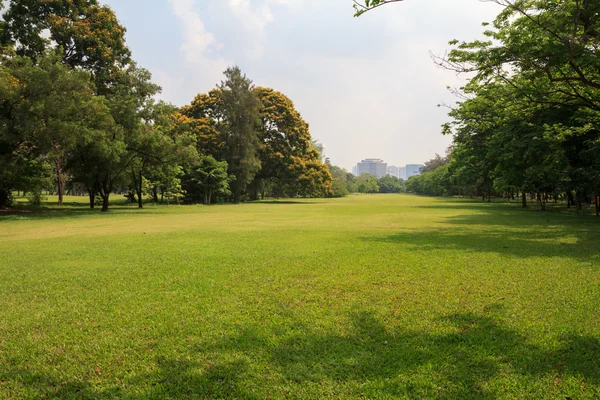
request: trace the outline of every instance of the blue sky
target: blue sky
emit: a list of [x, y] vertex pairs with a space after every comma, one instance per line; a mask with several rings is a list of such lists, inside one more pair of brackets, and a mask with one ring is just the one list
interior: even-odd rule
[[449, 49], [448, 41], [452, 39], [470, 40], [481, 37], [482, 22], [492, 20], [500, 10], [494, 3], [476, 0], [409, 0], [387, 6], [353, 19], [352, 0], [105, 0], [115, 11], [127, 30], [127, 40], [136, 61], [153, 73], [154, 80], [163, 87], [162, 98], [177, 105], [188, 104], [196, 94], [209, 91], [222, 79], [222, 71], [229, 65], [238, 65], [258, 85], [271, 87], [289, 96], [311, 128], [312, 136], [324, 144], [332, 162], [350, 170], [357, 161], [366, 158], [381, 158], [390, 164], [401, 165], [426, 161], [436, 153], [443, 153], [451, 139], [440, 135], [440, 125], [447, 121], [447, 109], [436, 107], [441, 103], [451, 104], [456, 101], [445, 87], [461, 85], [462, 80], [451, 72], [437, 68], [430, 59], [429, 51], [440, 55]]

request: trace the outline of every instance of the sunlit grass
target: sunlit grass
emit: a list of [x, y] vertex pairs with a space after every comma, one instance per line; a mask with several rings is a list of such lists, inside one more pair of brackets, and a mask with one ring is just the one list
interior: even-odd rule
[[395, 195], [377, 195], [325, 200], [305, 200], [217, 206], [151, 206], [141, 210], [118, 203], [107, 215], [85, 209], [85, 198], [61, 211], [0, 215], [0, 398], [540, 398], [599, 398], [600, 390], [600, 218], [570, 213], [524, 211], [513, 205]]

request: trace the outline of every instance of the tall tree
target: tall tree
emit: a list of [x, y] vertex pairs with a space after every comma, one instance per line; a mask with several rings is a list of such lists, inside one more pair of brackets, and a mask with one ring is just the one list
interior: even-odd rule
[[260, 102], [254, 91], [252, 82], [246, 75], [242, 73], [239, 67], [235, 66], [227, 69], [224, 73], [226, 79], [218, 86], [219, 90], [221, 113], [224, 122], [220, 127], [222, 136], [227, 146], [225, 157], [229, 167], [229, 173], [237, 178], [231, 183], [234, 202], [238, 203], [243, 199], [247, 188], [254, 178], [261, 166], [259, 155], [260, 145], [258, 134], [258, 129], [260, 118]]
[[293, 103], [287, 96], [270, 88], [256, 87], [254, 91], [262, 104], [259, 135], [262, 145], [260, 149], [260, 155], [262, 167], [255, 180], [253, 187], [262, 187], [264, 181], [268, 181], [276, 194], [294, 196], [301, 193], [311, 196], [322, 196], [328, 193], [331, 179], [328, 168], [321, 161], [321, 157], [316, 148], [311, 145], [311, 137], [308, 125], [295, 108]]
[[54, 171], [58, 196], [58, 205], [62, 206], [66, 182], [69, 176], [66, 164], [79, 136], [85, 134], [88, 129], [89, 115], [98, 104], [99, 99], [94, 96], [95, 90], [88, 73], [80, 70], [73, 70], [61, 63], [62, 59], [58, 54], [52, 53], [46, 56], [39, 57], [37, 67], [30, 64], [15, 71], [15, 76], [23, 84], [22, 100], [18, 107], [17, 116], [22, 121], [19, 126], [23, 133], [52, 164]]

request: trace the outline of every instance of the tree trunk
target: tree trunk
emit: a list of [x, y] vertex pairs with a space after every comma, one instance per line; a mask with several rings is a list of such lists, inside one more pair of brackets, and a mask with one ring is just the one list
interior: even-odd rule
[[0, 208], [3, 208], [8, 206], [10, 202], [11, 197], [11, 193], [10, 190], [0, 188]]
[[58, 198], [58, 206], [63, 206], [64, 193], [65, 187], [65, 181], [63, 169], [59, 159], [58, 158], [55, 160], [55, 164], [57, 179], [57, 184], [58, 192], [57, 190]]
[[152, 190], [153, 201], [156, 203], [160, 202], [159, 201], [158, 194], [158, 190], [156, 186], [154, 186]]
[[595, 196], [595, 202], [596, 216], [600, 216], [600, 195], [596, 195], [598, 196]]
[[136, 187], [137, 194], [138, 200], [138, 208], [142, 209], [143, 207], [142, 187], [142, 175], [141, 170], [138, 174], [138, 181]]
[[101, 194], [102, 200], [102, 207], [101, 211], [103, 212], [107, 212], [109, 207], [109, 193], [105, 193], [107, 194]]
[[94, 209], [95, 207], [95, 190], [91, 189], [88, 188], [88, 192], [90, 204], [90, 209]]
[[99, 189], [99, 193], [102, 199], [102, 207], [101, 211], [103, 212], [107, 212], [109, 207], [109, 198], [110, 194], [112, 191], [112, 183], [110, 182], [110, 178], [105, 178], [105, 179], [102, 183], [98, 185]]

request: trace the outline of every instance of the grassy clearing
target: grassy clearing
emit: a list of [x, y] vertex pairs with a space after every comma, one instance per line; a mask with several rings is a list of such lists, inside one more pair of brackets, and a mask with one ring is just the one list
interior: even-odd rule
[[0, 399], [29, 398], [445, 398], [600, 398], [600, 220], [589, 216], [519, 210], [518, 206], [380, 194], [341, 199], [262, 203], [229, 206], [148, 207], [142, 211], [122, 206], [105, 215], [74, 206], [59, 212], [0, 216]]

